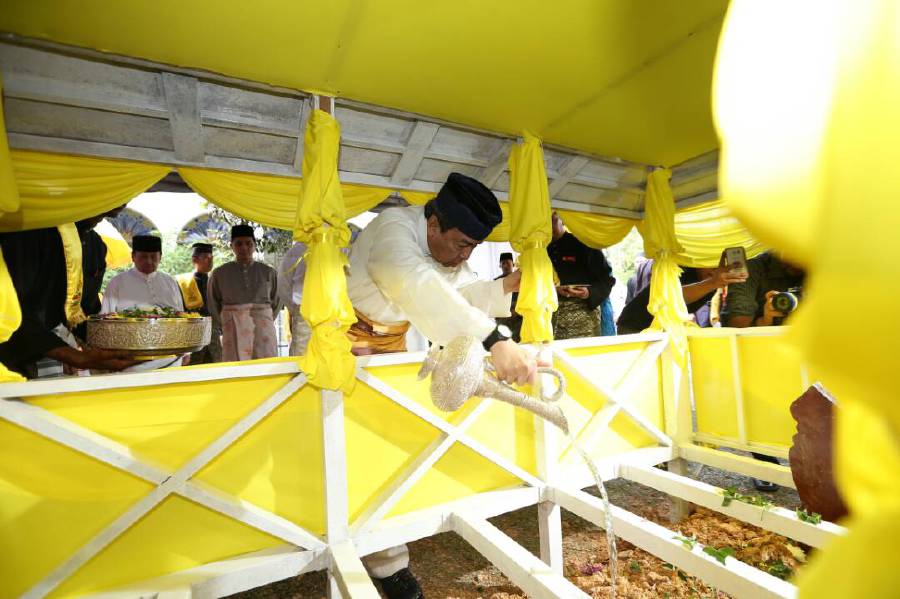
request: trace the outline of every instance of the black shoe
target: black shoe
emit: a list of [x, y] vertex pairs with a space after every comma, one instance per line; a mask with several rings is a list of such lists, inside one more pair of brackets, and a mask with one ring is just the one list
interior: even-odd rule
[[771, 482], [755, 478], [751, 480], [756, 490], [769, 493], [774, 492], [778, 490], [778, 485]]
[[415, 577], [408, 568], [404, 568], [386, 578], [376, 579], [381, 585], [383, 591], [388, 599], [424, 599], [423, 593]]

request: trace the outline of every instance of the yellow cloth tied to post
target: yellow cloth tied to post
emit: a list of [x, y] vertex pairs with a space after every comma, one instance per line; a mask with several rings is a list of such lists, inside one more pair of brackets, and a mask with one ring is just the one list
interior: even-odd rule
[[181, 291], [184, 302], [185, 309], [190, 310], [196, 310], [202, 308], [204, 303], [203, 298], [193, 272], [179, 274], [175, 277]]
[[686, 325], [691, 319], [684, 301], [680, 279], [681, 270], [675, 258], [684, 250], [676, 239], [674, 224], [675, 205], [669, 182], [672, 173], [667, 169], [655, 169], [648, 177], [645, 205], [645, 219], [638, 227], [644, 239], [645, 252], [647, 256], [654, 259], [651, 280], [648, 311], [654, 318], [650, 328], [654, 330], [663, 330], [669, 333], [679, 365], [685, 365], [687, 352]]
[[549, 193], [541, 144], [538, 137], [525, 133], [524, 142], [513, 147], [509, 158], [510, 182], [510, 243], [519, 254], [519, 265], [522, 272], [522, 277], [516, 310], [523, 318], [521, 333], [521, 342], [530, 343], [548, 342], [553, 340], [552, 315], [559, 305], [553, 280], [553, 268], [546, 249], [552, 238]]
[[341, 249], [349, 244], [350, 232], [345, 220], [346, 216], [344, 201], [337, 171], [337, 162], [340, 138], [340, 126], [332, 116], [320, 110], [315, 110], [310, 117], [305, 135], [304, 156], [302, 168], [302, 182], [294, 229], [294, 238], [306, 244], [308, 248], [305, 258], [307, 262], [300, 312], [310, 325], [311, 335], [306, 354], [300, 358], [300, 366], [309, 377], [309, 381], [318, 387], [349, 392], [354, 388], [356, 364], [346, 332], [356, 320], [353, 308], [348, 296], [345, 269], [349, 262]]

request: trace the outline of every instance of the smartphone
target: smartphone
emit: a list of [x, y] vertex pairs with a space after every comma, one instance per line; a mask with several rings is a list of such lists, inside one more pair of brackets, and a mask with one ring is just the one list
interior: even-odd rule
[[744, 247], [733, 247], [724, 249], [725, 264], [730, 267], [730, 271], [740, 274], [748, 275], [746, 253]]

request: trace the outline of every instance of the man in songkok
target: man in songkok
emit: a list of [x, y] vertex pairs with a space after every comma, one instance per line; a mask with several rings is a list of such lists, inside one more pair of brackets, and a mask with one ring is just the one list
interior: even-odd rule
[[100, 349], [80, 348], [71, 331], [83, 321], [86, 310], [99, 309], [88, 296], [96, 298], [99, 287], [88, 275], [97, 275], [105, 269], [105, 245], [99, 237], [91, 239], [92, 228], [109, 212], [93, 218], [49, 228], [0, 234], [0, 244], [22, 313], [21, 325], [6, 342], [0, 344], [0, 360], [10, 369], [30, 378], [58, 375], [64, 373], [60, 363], [74, 370], [121, 370], [134, 364], [124, 353]]
[[144, 308], [153, 307], [171, 308], [180, 311], [185, 310], [179, 286], [173, 277], [157, 270], [161, 259], [162, 243], [160, 237], [149, 235], [137, 235], [132, 238], [132, 254], [133, 268], [117, 275], [110, 280], [103, 295], [101, 313], [112, 313], [136, 307]]
[[[436, 196], [425, 205], [387, 209], [372, 221], [360, 234], [350, 253], [349, 295], [358, 319], [348, 333], [357, 354], [405, 351], [404, 335], [411, 324], [433, 343], [443, 345], [460, 336], [471, 336], [482, 342], [502, 380], [521, 384], [529, 382], [536, 372], [536, 359], [510, 339], [508, 328], [497, 325], [491, 317], [509, 317], [511, 294], [519, 289], [521, 272], [493, 281], [479, 281], [467, 263], [470, 254], [501, 221], [502, 215], [498, 201], [489, 189], [476, 180], [458, 173], [452, 173]], [[377, 578], [389, 599], [408, 599], [422, 596], [418, 583], [408, 568], [408, 553], [404, 545], [367, 556], [364, 561], [371, 575]]]
[[213, 319], [213, 329], [222, 331], [222, 356], [224, 361], [234, 361], [273, 357], [277, 355], [277, 343], [274, 319], [279, 307], [277, 275], [274, 269], [267, 265], [254, 260], [256, 245], [253, 228], [248, 225], [243, 224], [233, 226], [231, 232], [231, 248], [236, 259], [215, 269], [210, 276], [207, 300], [210, 315]]
[[[512, 339], [518, 342], [520, 339], [520, 333], [523, 320], [521, 316], [515, 310], [519, 293], [513, 293], [510, 308], [510, 317], [497, 317], [496, 321], [498, 325], [503, 325], [509, 328], [512, 334]], [[502, 279], [514, 273], [515, 265], [512, 252], [502, 252], [499, 258], [499, 265], [501, 269], [501, 274], [495, 279]]]
[[[196, 312], [204, 316], [209, 316], [207, 297], [208, 279], [214, 263], [213, 256], [213, 246], [208, 243], [197, 242], [192, 245], [192, 263], [194, 267], [193, 272], [179, 274], [176, 279], [181, 291], [186, 311]], [[212, 331], [210, 343], [199, 351], [192, 353], [190, 357], [190, 364], [214, 363], [221, 360], [220, 331]]]
[[552, 215], [552, 240], [547, 249], [548, 254], [559, 282], [557, 293], [559, 300], [559, 308], [553, 316], [554, 339], [566, 339], [598, 336], [600, 332], [600, 314], [598, 309], [609, 296], [615, 282], [611, 268], [601, 250], [590, 248], [567, 231], [560, 216], [555, 211]]

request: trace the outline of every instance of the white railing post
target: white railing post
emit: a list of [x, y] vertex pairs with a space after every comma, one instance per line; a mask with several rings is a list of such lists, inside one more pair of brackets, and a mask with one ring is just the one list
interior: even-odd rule
[[[561, 514], [560, 507], [552, 501], [542, 501], [538, 506], [538, 512], [540, 547], [540, 558], [558, 574], [563, 574]], [[557, 476], [559, 452], [559, 431], [554, 425], [534, 415], [536, 463], [538, 476], [547, 484], [552, 484]], [[533, 389], [535, 396], [540, 397], [543, 389], [555, 385], [555, 378], [550, 375], [540, 375]], [[548, 346], [537, 346], [539, 358], [552, 364], [553, 354]]]
[[[349, 539], [349, 525], [346, 456], [346, 443], [344, 425], [343, 393], [339, 391], [321, 390], [323, 445], [323, 465], [326, 530], [326, 539], [330, 548]], [[329, 567], [328, 580], [328, 598], [337, 599], [342, 597], [339, 583]]]
[[[662, 393], [664, 406], [665, 432], [670, 436], [677, 451], [685, 444], [691, 443], [693, 439], [693, 423], [691, 403], [691, 377], [689, 352], [687, 362], [684, 367], [680, 366], [675, 359], [675, 347], [670, 343], [661, 356]], [[679, 522], [689, 515], [693, 508], [692, 504], [679, 498], [673, 498], [670, 519], [673, 523]], [[687, 461], [679, 457], [668, 462], [669, 472], [683, 476], [687, 474]]]

